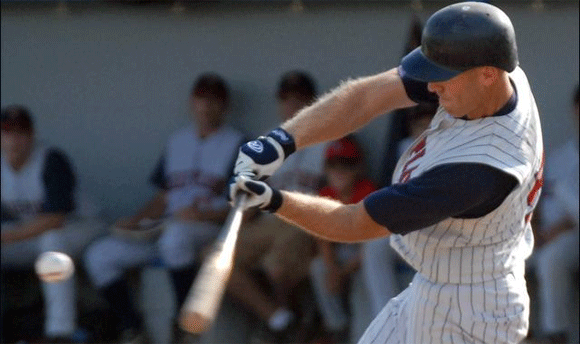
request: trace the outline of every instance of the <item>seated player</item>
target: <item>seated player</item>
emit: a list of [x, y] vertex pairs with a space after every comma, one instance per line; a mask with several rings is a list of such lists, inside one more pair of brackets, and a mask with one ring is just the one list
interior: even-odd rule
[[[76, 190], [77, 181], [73, 167], [65, 153], [57, 148], [43, 144], [36, 139], [32, 116], [27, 108], [19, 105], [14, 105], [3, 108], [1, 116], [2, 133], [1, 182], [2, 187], [1, 198], [2, 225], [1, 229], [1, 251], [2, 271], [13, 269], [32, 269], [36, 258], [42, 253], [48, 251], [58, 251], [68, 254], [74, 259], [78, 259], [87, 245], [104, 232], [104, 224], [96, 218], [80, 217], [79, 204], [74, 198], [80, 194]], [[75, 288], [75, 277], [59, 283], [41, 283], [45, 309], [44, 341], [52, 342], [70, 342], [78, 329]]]
[[105, 238], [91, 246], [86, 255], [87, 268], [93, 282], [110, 304], [119, 321], [121, 341], [137, 343], [144, 341], [145, 334], [140, 317], [131, 302], [131, 293], [124, 278], [125, 271], [145, 264], [159, 256], [169, 270], [176, 296], [177, 309], [181, 308], [194, 277], [201, 251], [216, 238], [229, 209], [225, 195], [225, 185], [231, 171], [238, 145], [244, 138], [239, 131], [225, 124], [224, 119], [229, 103], [229, 93], [225, 82], [220, 76], [213, 74], [203, 74], [194, 83], [189, 100], [191, 108], [191, 124], [173, 133], [169, 139], [164, 152], [152, 174], [151, 181], [158, 191], [150, 201], [134, 215], [118, 220], [115, 225], [128, 230], [136, 230], [144, 219], [157, 219], [164, 215], [170, 217], [159, 237], [148, 241], [131, 240], [113, 235]]

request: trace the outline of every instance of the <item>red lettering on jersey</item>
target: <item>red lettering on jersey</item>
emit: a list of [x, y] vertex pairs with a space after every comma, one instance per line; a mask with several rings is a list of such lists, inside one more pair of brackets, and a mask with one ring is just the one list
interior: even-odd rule
[[403, 167], [403, 171], [400, 176], [399, 181], [401, 184], [409, 180], [412, 172], [417, 168], [417, 165], [410, 167], [410, 165], [418, 159], [425, 155], [426, 139], [424, 137], [421, 141], [414, 146], [411, 152], [410, 157]]
[[535, 180], [534, 184], [527, 197], [527, 203], [529, 210], [525, 217], [525, 221], [528, 222], [530, 221], [535, 207], [538, 201], [538, 196], [544, 184], [544, 178], [543, 174], [545, 158], [545, 154], [542, 154], [542, 159], [540, 167], [538, 171], [535, 175]]

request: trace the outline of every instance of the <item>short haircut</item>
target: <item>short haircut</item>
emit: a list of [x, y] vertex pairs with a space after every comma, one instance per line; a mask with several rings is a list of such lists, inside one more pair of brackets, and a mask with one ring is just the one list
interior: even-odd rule
[[282, 100], [286, 99], [291, 94], [295, 94], [310, 102], [316, 97], [316, 86], [313, 80], [308, 73], [296, 70], [285, 73], [281, 78], [278, 88], [277, 97]]
[[7, 131], [13, 131], [26, 132], [30, 133], [34, 131], [34, 127], [32, 117], [29, 109], [24, 106], [20, 105], [10, 105], [1, 110], [1, 126], [2, 130]]
[[204, 98], [212, 97], [217, 99], [226, 105], [229, 101], [229, 94], [228, 87], [225, 81], [222, 77], [215, 73], [204, 73], [198, 77], [191, 90], [191, 95]]

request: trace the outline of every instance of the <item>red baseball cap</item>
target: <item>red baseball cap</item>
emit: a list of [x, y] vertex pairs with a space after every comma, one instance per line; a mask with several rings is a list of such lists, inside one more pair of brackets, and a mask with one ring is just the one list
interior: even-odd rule
[[326, 150], [325, 157], [326, 161], [339, 158], [342, 159], [346, 159], [354, 161], [358, 160], [362, 160], [363, 156], [362, 152], [358, 145], [357, 141], [352, 137], [344, 137], [340, 139], [332, 142], [328, 145]]

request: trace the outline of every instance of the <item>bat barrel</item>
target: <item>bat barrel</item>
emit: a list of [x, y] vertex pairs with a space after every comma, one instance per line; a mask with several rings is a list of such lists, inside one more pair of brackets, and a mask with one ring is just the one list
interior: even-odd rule
[[214, 245], [214, 248], [206, 258], [188, 294], [180, 313], [179, 320], [180, 327], [184, 330], [193, 333], [199, 333], [208, 330], [216, 316], [232, 270], [233, 264], [233, 259], [237, 238], [237, 234], [241, 225], [243, 210], [243, 206], [246, 196], [243, 194], [236, 199], [234, 208], [230, 211], [222, 233]]

